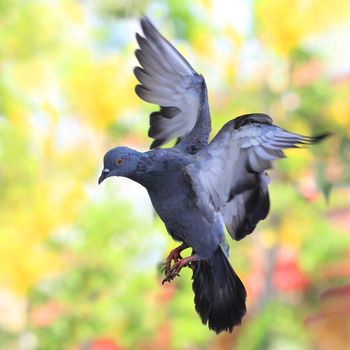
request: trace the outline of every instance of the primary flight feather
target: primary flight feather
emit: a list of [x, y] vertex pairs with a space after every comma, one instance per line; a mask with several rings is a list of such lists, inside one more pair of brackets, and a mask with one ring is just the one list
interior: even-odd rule
[[[266, 218], [270, 206], [268, 190], [270, 179], [266, 172], [271, 166], [272, 161], [284, 157], [283, 149], [316, 143], [328, 135], [313, 137], [304, 136], [289, 132], [274, 125], [271, 117], [265, 114], [255, 113], [241, 116], [227, 123], [208, 145], [211, 125], [206, 86], [203, 76], [197, 73], [180, 53], [164, 38], [147, 18], [141, 18], [142, 35], [135, 34], [139, 47], [135, 52], [140, 66], [134, 69], [134, 74], [140, 83], [135, 89], [137, 95], [144, 101], [159, 105], [159, 110], [151, 113], [148, 135], [154, 139], [150, 151], [142, 153], [125, 147], [117, 147], [110, 150], [104, 155], [104, 167], [98, 183], [112, 176], [124, 176], [136, 181], [146, 188], [156, 211], [164, 223], [169, 234], [177, 241], [181, 242], [179, 247], [170, 252], [165, 264], [165, 282], [171, 282], [183, 267], [188, 266], [193, 270], [193, 286], [195, 307], [203, 323], [218, 333], [225, 330], [231, 332], [234, 326], [240, 324], [246, 310], [246, 290], [230, 264], [228, 257], [229, 250], [225, 238], [224, 226], [234, 240], [239, 240], [252, 232], [259, 221]], [[161, 149], [160, 146], [174, 138], [178, 141], [173, 148]], [[192, 254], [183, 259], [180, 254], [186, 248], [192, 248]]]

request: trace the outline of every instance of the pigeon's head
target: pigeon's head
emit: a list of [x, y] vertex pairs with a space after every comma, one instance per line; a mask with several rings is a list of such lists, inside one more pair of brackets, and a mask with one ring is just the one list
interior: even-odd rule
[[115, 176], [122, 176], [132, 178], [134, 176], [141, 153], [126, 147], [117, 147], [110, 150], [105, 154], [103, 162], [104, 162], [103, 169], [98, 181], [99, 184], [108, 177]]

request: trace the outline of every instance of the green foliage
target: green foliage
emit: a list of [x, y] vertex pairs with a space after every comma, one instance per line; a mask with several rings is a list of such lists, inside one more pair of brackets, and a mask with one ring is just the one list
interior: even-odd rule
[[238, 350], [244, 349], [251, 350], [265, 350], [277, 348], [290, 349], [306, 349], [308, 344], [307, 340], [303, 334], [302, 320], [303, 316], [302, 311], [289, 306], [282, 300], [278, 300], [274, 299], [265, 305], [263, 310], [260, 310], [259, 314], [254, 320], [250, 321], [248, 326], [243, 331], [239, 338], [237, 346]]

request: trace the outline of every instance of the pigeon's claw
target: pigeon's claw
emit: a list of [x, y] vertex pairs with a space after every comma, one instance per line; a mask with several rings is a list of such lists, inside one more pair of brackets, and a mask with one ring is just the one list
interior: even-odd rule
[[[181, 252], [185, 249], [189, 247], [187, 244], [184, 243], [179, 246], [171, 251], [166, 259], [165, 266], [162, 272], [165, 272], [165, 274], [167, 277], [170, 273], [172, 268], [171, 267], [171, 266], [172, 261], [174, 261], [174, 265], [180, 260], [182, 259], [181, 254]], [[164, 284], [164, 279], [163, 282]]]
[[177, 276], [181, 277], [179, 276], [181, 275], [177, 274], [175, 275], [170, 275], [164, 278], [162, 282], [162, 285], [164, 285], [164, 283], [169, 282], [169, 283]]
[[181, 260], [176, 261], [170, 271], [166, 273], [166, 277], [162, 282], [163, 285], [166, 282], [171, 282], [176, 276], [180, 276], [179, 273], [180, 272], [182, 268], [187, 266], [191, 268], [193, 268], [192, 264], [193, 262], [198, 260], [198, 256], [199, 255], [195, 254], [188, 257], [180, 259]]

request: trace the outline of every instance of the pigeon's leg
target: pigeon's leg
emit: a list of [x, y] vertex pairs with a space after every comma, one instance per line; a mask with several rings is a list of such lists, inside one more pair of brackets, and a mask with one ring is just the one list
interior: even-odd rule
[[167, 273], [165, 278], [162, 282], [163, 285], [166, 282], [171, 282], [179, 273], [182, 268], [187, 266], [191, 267], [191, 263], [199, 260], [199, 258], [197, 254], [194, 254], [190, 256], [179, 260], [174, 264], [169, 273]]
[[174, 263], [174, 264], [180, 260], [181, 259], [182, 259], [181, 255], [180, 255], [183, 250], [189, 247], [186, 243], [182, 243], [181, 245], [172, 250], [171, 251], [166, 259], [165, 266], [165, 274], [166, 276], [170, 274], [171, 268], [171, 263], [173, 259]]

